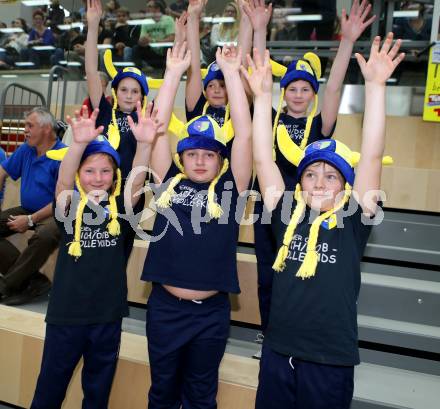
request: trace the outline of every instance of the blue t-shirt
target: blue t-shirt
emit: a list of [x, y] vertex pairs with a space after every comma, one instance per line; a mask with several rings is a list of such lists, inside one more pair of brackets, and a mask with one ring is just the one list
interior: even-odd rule
[[[109, 215], [107, 208], [108, 202], [103, 202], [97, 205], [89, 201], [84, 210], [80, 236], [82, 253], [81, 257], [77, 258], [68, 254], [68, 247], [74, 238], [75, 217], [79, 200], [79, 195], [76, 191], [66, 213], [54, 200], [54, 216], [61, 235], [58, 255], [46, 318], [47, 323], [62, 325], [83, 325], [115, 322], [128, 314], [126, 270], [129, 254], [126, 250], [126, 242], [131, 236], [132, 227], [129, 221], [123, 216], [119, 216], [120, 234], [113, 237], [108, 231]], [[124, 212], [124, 202], [123, 195], [119, 195], [116, 199], [119, 214]]]
[[[151, 240], [142, 275], [142, 280], [155, 282], [193, 290], [214, 290], [235, 293], [240, 293], [237, 273], [236, 250], [238, 239], [239, 225], [246, 200], [242, 200], [244, 206], [237, 206], [237, 201], [239, 196], [232, 173], [229, 169], [219, 180], [215, 188], [217, 203], [221, 204], [224, 214], [218, 219], [210, 219], [207, 214], [207, 194], [209, 183], [196, 183], [189, 180], [182, 180], [175, 188], [176, 193], [173, 197], [171, 207], [164, 209], [158, 208], [152, 234], [153, 238], [162, 238]], [[162, 191], [166, 189], [172, 177], [180, 172], [173, 163], [165, 178], [166, 181], [157, 190], [154, 197], [159, 198]]]
[[[54, 197], [60, 162], [50, 159], [45, 154], [38, 157], [36, 148], [31, 147], [26, 143], [18, 148], [14, 153], [1, 164], [4, 169], [13, 180], [21, 179], [20, 201], [23, 208], [31, 213], [38, 211], [53, 201]], [[56, 150], [66, 147], [61, 141], [57, 140], [51, 149]]]
[[[361, 283], [360, 264], [372, 227], [372, 220], [362, 215], [362, 209], [352, 197], [350, 203], [346, 205], [344, 214], [353, 213], [342, 218], [342, 211], [336, 212], [336, 216], [339, 223], [343, 222], [343, 227], [327, 228], [320, 226], [316, 249], [320, 258], [313, 278], [303, 279], [295, 276], [305, 257], [310, 228], [310, 208], [306, 210], [303, 220], [298, 224], [288, 250], [285, 270], [273, 275], [273, 282], [269, 323], [265, 335], [265, 341], [270, 348], [281, 354], [321, 364], [351, 366], [359, 363], [357, 324], [357, 301]], [[290, 199], [284, 201], [282, 197], [272, 214], [272, 228], [276, 239], [277, 251], [281, 247], [286, 229], [296, 203]], [[356, 206], [354, 211], [346, 211], [347, 206]], [[284, 195], [286, 199], [292, 196]]]
[[[6, 158], [6, 154], [4, 150], [0, 147], [0, 164], [2, 164]], [[0, 205], [2, 202], [4, 197], [4, 193], [5, 187], [4, 185], [2, 189], [0, 192]]]
[[[116, 118], [120, 134], [120, 143], [117, 150], [120, 155], [121, 163], [120, 167], [122, 178], [125, 180], [132, 169], [132, 165], [136, 150], [137, 142], [128, 124], [127, 116], [130, 115], [135, 123], [137, 123], [137, 113], [134, 111], [129, 114], [124, 113], [118, 109], [116, 112]], [[99, 106], [99, 113], [96, 122], [96, 126], [104, 126], [104, 133], [107, 134], [109, 124], [112, 122], [112, 106], [108, 100], [102, 95]]]
[[[206, 96], [202, 93], [199, 98], [193, 110], [189, 111], [185, 103], [186, 114], [187, 122], [198, 116], [203, 115], [203, 109], [207, 101]], [[206, 109], [206, 114], [211, 116], [218, 124], [221, 128], [224, 124], [225, 120], [226, 108], [224, 107], [214, 107], [210, 105]]]

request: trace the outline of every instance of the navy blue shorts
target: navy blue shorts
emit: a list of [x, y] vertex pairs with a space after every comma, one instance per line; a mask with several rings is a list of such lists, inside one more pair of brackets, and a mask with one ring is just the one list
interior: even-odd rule
[[147, 305], [147, 320], [146, 325], [151, 376], [151, 387], [149, 393], [149, 409], [213, 409], [217, 407], [216, 398], [218, 386], [218, 369], [224, 353], [229, 332], [230, 316], [230, 306], [228, 293], [219, 293], [203, 301], [191, 301], [179, 299], [171, 294], [159, 284], [154, 284]]
[[349, 409], [353, 396], [354, 380], [354, 366], [337, 366], [320, 364], [304, 361], [280, 354], [270, 349], [267, 345], [263, 345], [262, 356], [260, 363], [259, 382], [256, 399], [256, 409]]
[[271, 224], [262, 224], [262, 218], [267, 211], [264, 207], [262, 201], [255, 201], [254, 214], [259, 215], [258, 221], [254, 225], [254, 233], [255, 253], [257, 260], [258, 288], [258, 297], [262, 331], [264, 332], [268, 324], [270, 308], [273, 278], [274, 270], [271, 268], [275, 260], [277, 251], [275, 238], [272, 231]]
[[82, 373], [82, 384], [84, 396], [82, 409], [107, 409], [113, 378], [118, 358], [121, 334], [121, 320], [115, 323], [83, 325], [61, 325], [47, 324], [41, 368], [32, 404], [30, 409], [60, 409], [73, 373], [81, 357], [85, 358]]

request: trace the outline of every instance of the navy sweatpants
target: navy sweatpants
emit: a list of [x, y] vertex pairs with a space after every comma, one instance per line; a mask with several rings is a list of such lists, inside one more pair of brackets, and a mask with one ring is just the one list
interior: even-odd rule
[[47, 324], [41, 368], [31, 409], [60, 409], [74, 370], [80, 359], [83, 355], [84, 363], [82, 374], [82, 385], [84, 396], [82, 404], [82, 409], [107, 409], [108, 401], [119, 352], [121, 333], [121, 320], [113, 323], [86, 325], [61, 325]]
[[217, 408], [216, 398], [218, 386], [218, 369], [224, 353], [229, 332], [230, 314], [230, 306], [228, 294], [224, 293], [219, 293], [203, 301], [190, 301], [177, 298], [171, 294], [159, 284], [154, 284], [148, 301], [146, 326], [151, 376], [151, 386], [148, 397], [149, 401], [148, 409], [213, 409]]
[[273, 278], [274, 270], [271, 268], [275, 260], [277, 251], [275, 238], [272, 231], [271, 225], [262, 223], [265, 217], [263, 213], [268, 211], [264, 210], [263, 201], [255, 201], [254, 214], [259, 216], [258, 221], [254, 225], [254, 233], [255, 253], [257, 260], [258, 290], [258, 295], [261, 323], [261, 327], [263, 334], [266, 329], [268, 324], [270, 308]]
[[352, 400], [354, 384], [353, 380], [354, 372], [354, 366], [337, 366], [320, 364], [304, 361], [280, 354], [270, 349], [267, 345], [263, 345], [262, 356], [260, 363], [259, 382], [256, 399], [255, 409], [349, 409]]

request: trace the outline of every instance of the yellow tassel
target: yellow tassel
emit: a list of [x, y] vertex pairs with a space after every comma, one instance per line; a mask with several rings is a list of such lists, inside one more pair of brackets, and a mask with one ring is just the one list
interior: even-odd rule
[[185, 173], [184, 170], [184, 168], [180, 160], [180, 156], [179, 153], [175, 153], [174, 157], [174, 161], [176, 165], [180, 171], [181, 173]]
[[74, 231], [74, 240], [69, 246], [68, 254], [76, 257], [80, 257], [82, 253], [81, 248], [80, 240], [81, 234], [81, 228], [84, 209], [88, 201], [87, 196], [80, 184], [79, 178], [79, 174], [76, 172], [75, 181], [78, 190], [80, 194], [80, 201], [77, 208], [76, 215]]
[[[145, 112], [147, 107], [147, 97], [148, 96], [144, 95], [143, 100], [141, 112], [143, 118], [145, 116]], [[139, 121], [139, 118], [138, 119]]]
[[315, 94], [313, 107], [309, 115], [308, 116], [304, 133], [300, 146], [301, 149], [304, 150], [308, 143], [308, 141], [312, 124], [314, 118], [318, 107], [318, 96], [319, 95]]
[[222, 168], [218, 175], [212, 180], [208, 189], [208, 206], [207, 206], [210, 217], [217, 219], [221, 217], [223, 213], [223, 210], [219, 204], [215, 200], [215, 187], [221, 177], [228, 169], [229, 165], [229, 161], [225, 157]]
[[120, 235], [120, 225], [119, 221], [115, 218], [110, 221], [107, 226], [107, 229], [112, 236], [115, 236]]
[[75, 257], [81, 257], [82, 254], [81, 245], [79, 241], [74, 241], [70, 243], [68, 250], [68, 254]]
[[172, 202], [172, 198], [176, 193], [174, 189], [177, 185], [182, 179], [187, 179], [187, 176], [183, 173], [179, 173], [172, 179], [168, 187], [167, 188], [156, 201], [156, 205], [160, 208], [166, 208], [170, 207]]
[[112, 194], [110, 195], [108, 208], [111, 221], [107, 224], [107, 229], [112, 236], [120, 235], [120, 225], [117, 219], [118, 215], [118, 210], [116, 202], [116, 198], [120, 195], [122, 181], [121, 172], [119, 168], [116, 170], [117, 174], [116, 186]]
[[272, 145], [273, 153], [272, 151], [273, 156], [273, 160], [276, 160], [275, 141], [276, 134], [277, 128], [278, 123], [281, 111], [284, 98], [285, 90], [283, 87], [281, 90], [280, 97], [274, 122], [273, 126], [272, 135], [272, 141], [273, 141]]
[[116, 150], [118, 149], [120, 142], [120, 130], [119, 132], [116, 116], [117, 104], [117, 100], [115, 91], [112, 87], [113, 104], [112, 111], [112, 122], [108, 127], [107, 134], [108, 140], [112, 147]]
[[210, 105], [208, 101], [206, 101], [203, 107], [202, 114], [202, 115], [206, 115], [207, 110]]
[[306, 205], [301, 192], [301, 187], [299, 183], [298, 183], [295, 190], [294, 197], [297, 203], [297, 204], [293, 213], [290, 220], [283, 238], [283, 245], [279, 250], [275, 261], [272, 267], [275, 271], [280, 272], [284, 270], [285, 266], [285, 260], [288, 254], [288, 249], [293, 238], [295, 230], [297, 226], [300, 219], [304, 213]]
[[333, 208], [317, 217], [312, 224], [310, 229], [305, 258], [296, 275], [298, 277], [303, 279], [313, 277], [315, 273], [319, 258], [316, 249], [317, 239], [318, 241], [319, 230], [322, 223], [325, 220], [342, 208], [349, 200], [351, 193], [351, 186], [346, 182], [344, 198]]
[[288, 246], [283, 244], [280, 249], [279, 249], [274, 263], [272, 267], [276, 272], [280, 272], [283, 271], [286, 265], [285, 262], [286, 257], [287, 259], [288, 251]]

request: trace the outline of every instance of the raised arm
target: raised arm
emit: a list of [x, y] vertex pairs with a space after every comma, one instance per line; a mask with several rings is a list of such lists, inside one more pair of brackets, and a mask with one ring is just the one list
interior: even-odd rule
[[79, 111], [75, 111], [75, 117], [74, 121], [70, 116], [67, 116], [67, 123], [71, 126], [73, 135], [72, 142], [66, 154], [61, 163], [57, 183], [55, 196], [58, 197], [60, 193], [66, 190], [72, 190], [75, 182], [75, 176], [80, 164], [81, 158], [88, 144], [96, 138], [103, 130], [103, 125], [95, 129], [95, 123], [99, 110], [95, 109], [89, 119], [88, 110], [85, 105], [82, 107], [83, 115], [81, 117]]
[[252, 173], [252, 151], [251, 128], [251, 120], [248, 102], [240, 75], [241, 57], [241, 53], [238, 48], [231, 46], [226, 46], [221, 50], [217, 48], [216, 59], [218, 64], [223, 73], [227, 90], [230, 107], [231, 118], [235, 133], [231, 154], [231, 168], [239, 192], [247, 191]]
[[186, 41], [186, 26], [188, 14], [185, 10], [180, 16], [175, 19], [175, 32], [174, 43], [182, 43]]
[[253, 61], [248, 55], [249, 66], [253, 69], [251, 75], [242, 67], [241, 69], [242, 73], [248, 81], [254, 95], [254, 110], [252, 130], [253, 147], [253, 157], [259, 183], [264, 203], [269, 211], [273, 210], [276, 206], [285, 189], [285, 185], [280, 172], [273, 158], [272, 149], [272, 75], [269, 51], [266, 49], [263, 61], [257, 49], [254, 47], [254, 57]]
[[267, 26], [268, 26], [272, 13], [272, 3], [266, 6], [264, 0], [249, 0], [248, 4], [243, 7], [245, 12], [250, 20], [253, 30], [253, 47], [257, 48], [260, 55], [264, 54], [266, 47]]
[[247, 60], [246, 55], [251, 53], [253, 34], [252, 26], [249, 18], [245, 11], [245, 7], [247, 6], [247, 0], [235, 0], [235, 2], [240, 11], [240, 17], [238, 39], [238, 45], [241, 50], [242, 59], [241, 64], [247, 68]]
[[156, 182], [162, 181], [171, 166], [172, 158], [170, 145], [167, 130], [173, 108], [175, 98], [182, 74], [188, 69], [191, 57], [191, 52], [186, 49], [186, 43], [181, 44], [175, 44], [173, 48], [167, 50], [166, 69], [164, 77], [164, 81], [155, 100], [155, 106], [158, 111], [157, 118], [160, 124], [159, 135], [154, 144], [151, 160], [151, 166], [157, 178]]
[[187, 78], [185, 92], [185, 102], [188, 110], [193, 111], [203, 91], [202, 79], [200, 69], [200, 58], [201, 54], [200, 47], [200, 36], [199, 32], [201, 15], [207, 3], [207, 0], [190, 0], [188, 8], [187, 25], [187, 37], [188, 47], [191, 52], [191, 63], [187, 73]]
[[102, 6], [100, 0], [87, 0], [87, 22], [88, 26], [85, 53], [85, 68], [87, 79], [88, 92], [93, 109], [99, 107], [99, 103], [103, 93], [103, 91], [98, 71], [98, 55], [97, 42], [99, 30], [99, 25], [102, 14]]
[[322, 119], [322, 134], [326, 136], [330, 135], [336, 121], [340, 102], [343, 83], [352, 54], [354, 44], [366, 28], [374, 21], [376, 16], [367, 19], [371, 9], [371, 4], [364, 0], [359, 4], [359, 0], [354, 0], [350, 13], [348, 17], [345, 9], [342, 10], [341, 21], [341, 39], [336, 56], [332, 65], [328, 81], [325, 89], [321, 113]]
[[133, 119], [129, 116], [127, 117], [129, 125], [137, 142], [135, 155], [133, 160], [132, 167], [134, 176], [130, 178], [130, 184], [125, 184], [131, 188], [123, 193], [126, 205], [130, 201], [132, 208], [136, 205], [140, 197], [137, 192], [144, 186], [150, 161], [152, 149], [154, 143], [159, 129], [162, 125], [158, 119], [157, 109], [153, 110], [153, 105], [151, 101], [147, 107], [144, 114], [142, 114], [141, 104], [139, 100], [136, 107], [138, 118], [138, 122], [134, 123]]
[[404, 59], [404, 53], [399, 53], [401, 41], [397, 40], [392, 46], [393, 33], [389, 33], [380, 49], [380, 37], [375, 38], [371, 47], [370, 57], [367, 62], [360, 54], [355, 54], [365, 80], [365, 108], [362, 137], [361, 156], [357, 169], [354, 185], [354, 190], [359, 194], [359, 202], [364, 212], [368, 214], [375, 214], [378, 197], [371, 200], [367, 195], [369, 191], [380, 189], [380, 183], [385, 140], [385, 118], [386, 112], [385, 97], [386, 83], [399, 63]]

